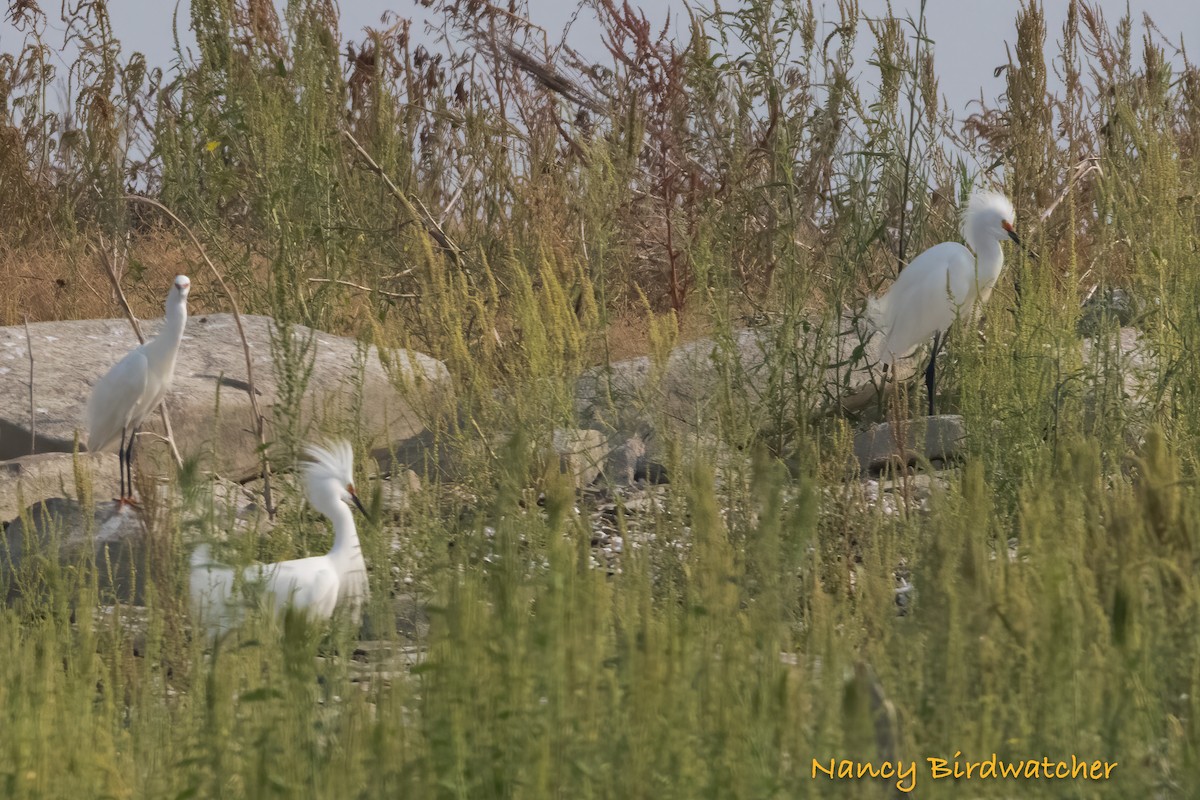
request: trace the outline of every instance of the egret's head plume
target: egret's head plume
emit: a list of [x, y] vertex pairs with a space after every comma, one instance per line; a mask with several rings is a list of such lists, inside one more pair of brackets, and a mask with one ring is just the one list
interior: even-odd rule
[[353, 451], [348, 441], [339, 439], [322, 445], [310, 444], [305, 447], [306, 454], [313, 460], [304, 463], [301, 468], [309, 498], [317, 506], [320, 497], [329, 495], [344, 502], [359, 504], [353, 484]]
[[1011, 201], [1002, 194], [991, 191], [981, 190], [972, 194], [964, 214], [962, 226], [964, 237], [974, 250], [985, 239], [1000, 241], [1008, 237], [1019, 244], [1015, 231], [1015, 212]]

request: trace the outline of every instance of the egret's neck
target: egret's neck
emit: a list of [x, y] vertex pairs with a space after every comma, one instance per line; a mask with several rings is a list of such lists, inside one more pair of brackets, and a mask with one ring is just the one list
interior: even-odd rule
[[338, 559], [362, 559], [361, 547], [351, 509], [344, 502], [336, 501], [326, 512], [334, 528], [334, 542], [329, 556]]
[[963, 234], [967, 244], [976, 256], [976, 277], [980, 288], [984, 291], [990, 291], [998, 279], [1003, 266], [1003, 253], [1000, 243], [995, 237], [980, 229], [978, 225], [973, 226], [969, 224], [964, 228]]
[[188, 316], [187, 311], [186, 301], [182, 299], [175, 302], [167, 304], [163, 329], [159, 332], [159, 338], [168, 338], [176, 349], [181, 340]]
[[998, 279], [1003, 266], [1003, 252], [1000, 244], [996, 239], [988, 238], [971, 248], [976, 252], [977, 268], [977, 281], [982, 289], [989, 290], [994, 286]]
[[181, 342], [187, 319], [186, 301], [181, 300], [167, 303], [164, 323], [155, 339], [147, 345], [148, 356], [159, 361], [165, 366], [165, 371], [168, 375], [173, 372], [176, 356]]

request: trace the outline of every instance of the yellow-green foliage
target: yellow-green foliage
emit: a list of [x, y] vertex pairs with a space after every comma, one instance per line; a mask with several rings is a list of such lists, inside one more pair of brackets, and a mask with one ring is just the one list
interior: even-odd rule
[[[419, 49], [403, 25], [371, 33], [349, 51], [328, 2], [294, 0], [280, 18], [271, 3], [195, 0], [188, 6], [198, 49], [160, 80], [134, 57], [122, 63], [101, 2], [77, 6], [86, 34], [76, 128], [39, 114], [54, 76], [36, 28], [25, 51], [0, 64], [0, 181], [0, 315], [18, 322], [25, 290], [83, 297], [95, 284], [96, 245], [140, 240], [155, 224], [117, 200], [129, 182], [164, 201], [195, 229], [249, 311], [414, 348], [445, 361], [453, 381], [453, 409], [431, 422], [437, 446], [453, 453], [459, 487], [431, 478], [384, 527], [362, 526], [374, 592], [370, 631], [399, 651], [393, 603], [417, 603], [430, 619], [404, 660], [356, 662], [353, 631], [253, 621], [211, 649], [189, 635], [183, 542], [234, 522], [214, 506], [194, 462], [152, 507], [146, 607], [132, 610], [103, 595], [94, 567], [31, 554], [0, 589], [23, 592], [0, 616], [0, 795], [5, 797], [848, 798], [896, 796], [895, 782], [814, 777], [814, 758], [915, 761], [917, 797], [1192, 797], [1199, 782], [1200, 658], [1200, 271], [1195, 246], [1200, 237], [1200, 78], [1133, 25], [1072, 2], [1060, 46], [1036, 1], [1015, 9], [1005, 99], [960, 124], [938, 105], [936, 52], [919, 19], [860, 20], [850, 2], [838, 4], [839, 24], [822, 28], [813, 3], [748, 0], [711, 13], [693, 7], [689, 46], [660, 39], [609, 0], [594, 3], [616, 59], [587, 69], [536, 50], [505, 53], [502, 43], [532, 40], [519, 15], [492, 4], [432, 3], [463, 52]], [[964, 417], [966, 459], [923, 499], [908, 479], [888, 493], [847, 470], [853, 419], [814, 419], [829, 339], [917, 251], [957, 235], [956, 207], [976, 184], [1004, 185], [1035, 259], [1012, 250], [981, 324], [952, 330], [939, 403]], [[706, 327], [716, 343], [713, 414], [693, 436], [676, 436], [662, 404], [648, 408], [672, 482], [647, 496], [612, 495], [624, 549], [611, 574], [595, 553], [586, 501], [538, 458], [555, 429], [576, 427], [575, 377], [611, 346], [609, 322], [636, 317], [654, 388], [684, 332]], [[926, 758], [1069, 759], [1119, 761], [1110, 781], [933, 779]], [[1087, 360], [1077, 332], [1082, 300], [1121, 287], [1137, 298], [1145, 371], [1128, 385], [1115, 319], [1101, 315]], [[297, 502], [287, 502], [271, 535], [232, 537], [230, 558], [281, 558], [321, 550], [329, 532]], [[285, 407], [304, 395], [308, 353], [288, 340], [275, 343]], [[739, 361], [737, 332], [747, 317], [766, 322], [767, 360], [752, 377]], [[26, 272], [25, 245], [59, 254], [66, 286]], [[900, 420], [925, 401], [917, 385], [887, 410]], [[304, 432], [283, 426], [274, 445], [292, 451]], [[853, 62], [857, 37], [871, 37], [871, 63]], [[1064, 98], [1047, 94], [1058, 64], [1069, 86]], [[130, 262], [127, 287], [153, 268]]]

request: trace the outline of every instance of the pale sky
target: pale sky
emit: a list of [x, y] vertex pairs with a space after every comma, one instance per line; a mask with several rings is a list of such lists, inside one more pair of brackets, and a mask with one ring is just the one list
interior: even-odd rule
[[[1005, 42], [1015, 42], [1014, 20], [1019, 4], [1016, 0], [927, 0], [928, 35], [932, 38], [941, 91], [960, 120], [967, 113], [966, 104], [983, 92], [985, 99], [994, 100], [1002, 91], [1003, 79], [993, 77], [993, 69], [1007, 61]], [[177, 6], [170, 2], [148, 2], [144, 0], [110, 0], [109, 7], [115, 33], [122, 43], [124, 52], [142, 51], [152, 65], [168, 66], [172, 59], [171, 20]], [[1128, 0], [1136, 25], [1137, 54], [1140, 58], [1141, 18], [1147, 12], [1172, 39], [1200, 47], [1200, 15], [1193, 0]], [[342, 36], [360, 40], [363, 25], [378, 25], [381, 16], [388, 11], [420, 20], [427, 11], [414, 0], [341, 0]], [[547, 29], [553, 42], [576, 12], [576, 5], [567, 0], [529, 0], [529, 19]], [[580, 14], [569, 37], [573, 47], [585, 55], [602, 62], [607, 58], [587, 11]], [[671, 11], [675, 30], [687, 30], [681, 0], [631, 0], [659, 25]], [[1051, 54], [1066, 14], [1067, 0], [1047, 0], [1046, 7]], [[20, 36], [8, 23], [0, 24], [0, 51], [10, 52], [20, 45]], [[1102, 0], [1098, 4], [1111, 25], [1126, 11], [1127, 0]], [[864, 74], [870, 75], [868, 32], [860, 28], [860, 47], [855, 59]], [[886, 0], [858, 0], [863, 15], [881, 16], [889, 5]], [[892, 0], [891, 7], [898, 16], [917, 14], [921, 0]], [[837, 17], [837, 2], [818, 0], [817, 7], [822, 17]], [[189, 43], [187, 0], [180, 0], [181, 33]], [[48, 42], [62, 42], [62, 25], [52, 20]], [[56, 18], [58, 2], [42, 0], [41, 6]], [[737, 0], [726, 0], [723, 6], [727, 11]], [[824, 36], [833, 28], [826, 26]]]

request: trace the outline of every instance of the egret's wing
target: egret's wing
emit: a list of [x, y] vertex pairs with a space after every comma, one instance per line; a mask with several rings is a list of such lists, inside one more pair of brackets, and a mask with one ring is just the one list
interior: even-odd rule
[[119, 442], [122, 432], [126, 428], [145, 392], [148, 378], [148, 362], [140, 347], [128, 354], [96, 382], [89, 400], [87, 413], [88, 431], [88, 449], [95, 452], [109, 449]]
[[325, 567], [315, 574], [311, 583], [308, 610], [311, 617], [322, 619], [331, 618], [337, 606], [340, 583], [338, 575], [332, 567]]
[[958, 315], [958, 309], [973, 284], [974, 259], [969, 250], [959, 243], [946, 242], [936, 245], [920, 254], [902, 270], [896, 281], [884, 296], [872, 299], [869, 308], [877, 327], [886, 333], [883, 353], [891, 352], [897, 358], [907, 356], [916, 347], [932, 337], [935, 332], [947, 330]]
[[312, 616], [326, 618], [331, 616], [337, 600], [338, 580], [336, 572], [324, 557], [309, 557], [266, 565], [263, 570], [267, 577], [267, 587], [274, 596], [274, 608], [279, 613], [289, 605]]
[[224, 606], [229, 598], [233, 583], [233, 569], [224, 566], [211, 564], [192, 566], [189, 573], [189, 592], [194, 606], [199, 610], [210, 607]]
[[370, 597], [369, 581], [364, 562], [359, 559], [358, 564], [342, 574], [339, 579], [339, 593], [338, 602], [349, 608], [351, 620], [357, 625], [361, 620], [362, 609]]
[[189, 591], [191, 606], [196, 617], [213, 633], [218, 633], [235, 625], [240, 616], [240, 606], [231, 602], [235, 571], [230, 567], [211, 562], [207, 546], [201, 545], [192, 555], [189, 573]]
[[156, 409], [166, 396], [170, 381], [169, 376], [161, 372], [162, 366], [148, 357], [147, 379], [139, 402], [136, 406], [131, 417], [131, 426], [138, 427], [144, 419]]
[[979, 288], [976, 261], [969, 251], [960, 246], [957, 251], [950, 254], [948, 259], [946, 289], [958, 315], [968, 316], [979, 297]]

